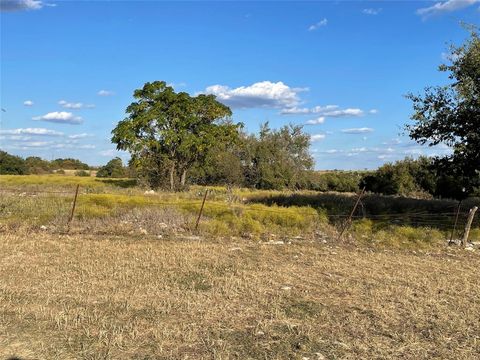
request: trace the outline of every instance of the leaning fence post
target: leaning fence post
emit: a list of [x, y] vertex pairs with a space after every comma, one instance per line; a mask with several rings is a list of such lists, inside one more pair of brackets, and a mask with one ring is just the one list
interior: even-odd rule
[[209, 190], [207, 189], [205, 192], [201, 206], [196, 222], [195, 226], [195, 230], [199, 229], [198, 228], [199, 223], [203, 212], [203, 210], [208, 193]]
[[449, 244], [452, 244], [453, 242], [454, 233], [455, 233], [458, 221], [459, 214], [461, 206], [461, 201], [462, 203], [461, 199], [458, 204], [455, 219], [454, 224], [451, 235], [450, 239]]
[[475, 214], [478, 209], [476, 206], [471, 209], [470, 210], [465, 228], [464, 235], [462, 241], [462, 245], [465, 246], [466, 246], [470, 230]]
[[77, 184], [75, 194], [71, 211], [70, 216], [68, 222], [68, 231], [70, 230], [70, 226], [73, 219], [76, 206], [77, 199], [78, 195], [79, 187], [81, 185]]
[[343, 234], [347, 229], [351, 222], [351, 220], [359, 203], [360, 203], [362, 197], [365, 191], [365, 187], [364, 187], [359, 194], [357, 199], [351, 212], [343, 228], [338, 237], [337, 241], [340, 240]]

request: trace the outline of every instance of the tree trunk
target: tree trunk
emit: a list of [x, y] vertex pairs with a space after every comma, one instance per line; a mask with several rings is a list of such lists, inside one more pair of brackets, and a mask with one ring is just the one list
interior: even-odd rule
[[181, 186], [184, 187], [186, 182], [186, 180], [187, 170], [185, 169], [182, 170], [181, 179]]
[[175, 165], [173, 162], [170, 169], [170, 187], [171, 191], [174, 191], [175, 189], [175, 180], [174, 176], [175, 172]]

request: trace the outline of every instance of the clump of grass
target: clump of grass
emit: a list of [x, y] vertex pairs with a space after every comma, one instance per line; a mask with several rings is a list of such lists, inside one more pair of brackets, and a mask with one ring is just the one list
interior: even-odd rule
[[[202, 222], [201, 229], [209, 234], [219, 236], [252, 236], [256, 237], [269, 234], [276, 234], [288, 236], [299, 235], [310, 236], [317, 229], [322, 226], [326, 226], [327, 220], [323, 213], [319, 213], [312, 208], [302, 207], [293, 207], [287, 208], [275, 206], [269, 207], [261, 204], [227, 206], [226, 204], [210, 203], [204, 207], [204, 214], [205, 218]], [[184, 204], [183, 208], [194, 215], [199, 211], [199, 204]]]
[[475, 228], [471, 229], [469, 236], [469, 241], [480, 241], [480, 228]]
[[376, 224], [371, 220], [367, 219], [352, 222], [351, 232], [355, 239], [363, 243], [374, 245], [402, 248], [424, 248], [444, 243], [446, 237], [445, 233], [437, 229], [426, 227], [419, 227], [403, 226]]

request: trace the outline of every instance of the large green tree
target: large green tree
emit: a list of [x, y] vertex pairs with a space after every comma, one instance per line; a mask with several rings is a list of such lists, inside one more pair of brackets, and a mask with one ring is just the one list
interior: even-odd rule
[[439, 175], [456, 179], [454, 183], [458, 190], [450, 192], [459, 198], [464, 187], [466, 194], [478, 192], [480, 184], [480, 39], [476, 28], [470, 27], [471, 35], [461, 46], [451, 46], [448, 64], [444, 64], [439, 67], [440, 71], [448, 73], [450, 81], [449, 85], [426, 88], [423, 95], [410, 94], [406, 96], [413, 102], [414, 113], [411, 118], [414, 122], [406, 127], [411, 138], [422, 144], [436, 145], [444, 144], [452, 148], [452, 154], [435, 160]]
[[245, 139], [245, 152], [244, 156], [246, 184], [253, 187], [265, 189], [300, 188], [305, 181], [306, 171], [312, 169], [314, 162], [312, 157], [309, 152], [310, 140], [310, 136], [302, 131], [302, 127], [293, 125], [285, 126], [277, 130], [272, 130], [267, 123], [262, 125], [259, 136], [252, 135]]
[[110, 178], [119, 178], [126, 177], [127, 175], [127, 171], [123, 165], [121, 158], [117, 157], [115, 157], [115, 158], [111, 160], [105, 165], [101, 167], [98, 171], [95, 177]]
[[210, 149], [221, 141], [228, 141], [237, 137], [240, 124], [234, 124], [229, 120], [232, 114], [230, 109], [216, 100], [214, 95], [200, 95], [192, 97], [186, 92], [177, 93], [163, 81], [156, 81], [151, 83], [147, 83], [140, 89], [134, 91], [135, 102], [131, 103], [126, 109], [127, 117], [119, 123], [113, 131], [112, 142], [117, 145], [117, 149], [129, 151], [133, 160], [140, 172], [146, 175], [152, 187], [157, 187], [162, 184], [167, 173], [170, 190], [178, 189], [178, 184], [183, 187], [186, 182], [188, 170], [195, 164], [201, 163]]

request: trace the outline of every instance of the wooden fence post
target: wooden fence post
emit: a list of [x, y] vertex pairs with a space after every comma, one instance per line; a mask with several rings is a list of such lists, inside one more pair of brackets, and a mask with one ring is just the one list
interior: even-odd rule
[[195, 227], [195, 232], [198, 228], [198, 227], [203, 211], [203, 210], [208, 193], [209, 190], [207, 189], [203, 198], [202, 204], [200, 209], [199, 212], [196, 222]]
[[338, 237], [337, 241], [340, 240], [343, 234], [347, 229], [349, 226], [351, 222], [351, 220], [359, 203], [360, 203], [362, 197], [365, 191], [365, 187], [364, 187], [359, 194], [357, 199], [351, 212], [343, 228]]
[[452, 231], [450, 239], [449, 244], [453, 243], [453, 239], [456, 228], [458, 221], [459, 214], [460, 210], [461, 204], [462, 201], [460, 200], [457, 207], [456, 215], [453, 228]]
[[466, 246], [470, 230], [475, 214], [478, 209], [479, 208], [475, 206], [470, 210], [465, 229], [462, 241], [462, 245], [465, 246]]
[[68, 228], [67, 232], [69, 232], [71, 223], [73, 219], [76, 206], [77, 199], [78, 195], [79, 188], [79, 184], [77, 184], [77, 185], [74, 198], [73, 201], [73, 203], [70, 215], [68, 222]]

